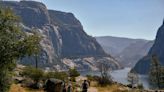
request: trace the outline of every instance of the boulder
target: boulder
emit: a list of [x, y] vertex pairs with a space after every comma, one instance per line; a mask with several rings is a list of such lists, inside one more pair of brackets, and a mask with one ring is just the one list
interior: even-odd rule
[[62, 88], [62, 81], [57, 79], [51, 78], [47, 80], [45, 86], [45, 91], [48, 92], [60, 92]]

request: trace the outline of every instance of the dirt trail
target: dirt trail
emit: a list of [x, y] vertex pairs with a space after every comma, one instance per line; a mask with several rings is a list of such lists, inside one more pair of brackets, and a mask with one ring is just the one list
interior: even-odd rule
[[[82, 80], [87, 80], [87, 78], [83, 76], [80, 76], [76, 78], [77, 83], [81, 83], [80, 84], [84, 81]], [[98, 92], [97, 88], [95, 87], [89, 87], [88, 92]]]
[[98, 90], [94, 87], [90, 87], [88, 90], [88, 92], [98, 92]]

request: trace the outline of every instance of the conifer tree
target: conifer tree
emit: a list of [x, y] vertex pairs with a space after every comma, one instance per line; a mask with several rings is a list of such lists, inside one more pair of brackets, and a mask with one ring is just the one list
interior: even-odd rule
[[158, 59], [156, 55], [153, 55], [152, 58], [150, 66], [149, 79], [150, 83], [153, 87], [157, 87], [159, 89], [161, 86], [161, 79], [162, 75], [161, 66]]

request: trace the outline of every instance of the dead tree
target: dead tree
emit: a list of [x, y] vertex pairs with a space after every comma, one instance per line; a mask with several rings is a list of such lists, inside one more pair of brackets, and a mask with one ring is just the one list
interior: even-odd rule
[[98, 81], [99, 84], [103, 86], [107, 85], [112, 83], [112, 79], [110, 73], [110, 69], [111, 71], [109, 64], [104, 63], [106, 62], [102, 62], [98, 64], [98, 66], [100, 73], [100, 79]]

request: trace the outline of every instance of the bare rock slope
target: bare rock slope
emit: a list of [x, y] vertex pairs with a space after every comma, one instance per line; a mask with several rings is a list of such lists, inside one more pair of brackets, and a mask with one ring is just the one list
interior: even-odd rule
[[[109, 66], [110, 66], [114, 69], [118, 69], [120, 67], [116, 60], [109, 55], [105, 53], [101, 46], [99, 44], [96, 40], [96, 39], [86, 34], [79, 20], [71, 13], [64, 12], [52, 10], [48, 10], [44, 4], [39, 2], [31, 1], [22, 1], [18, 2], [14, 1], [3, 1], [2, 5], [6, 6], [11, 7], [18, 16], [20, 16], [20, 17], [22, 21], [22, 25], [26, 32], [30, 32], [30, 29], [35, 28], [36, 28], [43, 38], [41, 42], [40, 42], [42, 47], [42, 51], [40, 54], [39, 61], [39, 67], [53, 69], [66, 69], [70, 67], [76, 66], [79, 70], [96, 70], [98, 62], [108, 62]], [[34, 58], [30, 58], [28, 57], [19, 62], [22, 64], [29, 65], [35, 65]]]

